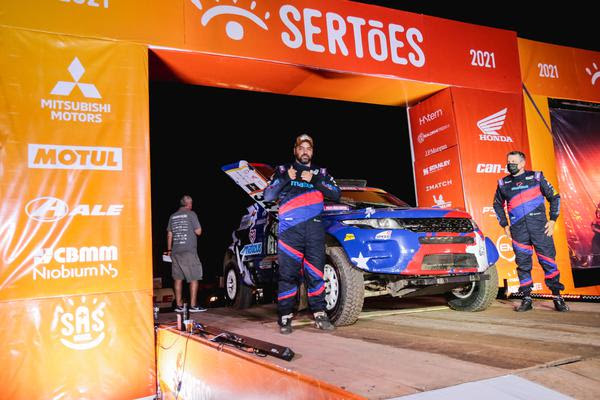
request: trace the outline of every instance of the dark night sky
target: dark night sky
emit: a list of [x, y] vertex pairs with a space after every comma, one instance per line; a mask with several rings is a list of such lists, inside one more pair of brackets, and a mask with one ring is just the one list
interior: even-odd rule
[[[243, 159], [275, 165], [290, 161], [293, 138], [300, 132], [310, 133], [316, 141], [315, 163], [328, 167], [335, 178], [365, 178], [373, 186], [384, 188], [413, 205], [415, 201], [405, 108], [381, 106], [259, 93], [150, 81], [150, 117], [153, 231], [155, 274], [168, 276], [170, 269], [160, 261], [160, 254], [165, 248], [165, 230], [168, 216], [177, 209], [178, 200], [185, 192], [195, 199], [194, 205], [204, 229], [204, 235], [199, 241], [200, 256], [208, 276], [220, 275], [223, 254], [231, 242], [231, 232], [238, 225], [242, 213], [252, 200], [219, 169], [223, 165]], [[572, 23], [577, 12], [558, 9], [540, 16], [533, 11], [517, 14], [502, 2], [457, 7], [454, 3], [381, 0], [364, 2], [434, 16], [518, 31], [520, 37], [578, 47], [600, 50], [596, 35], [588, 34], [585, 28], [592, 25], [592, 12], [576, 28], [568, 29], [561, 17]], [[550, 21], [545, 26], [529, 23], [538, 20]]]
[[353, 0], [357, 2], [378, 5], [385, 7], [459, 21], [481, 25], [516, 31], [518, 36], [522, 38], [590, 50], [600, 51], [600, 42], [597, 30], [598, 22], [598, 14], [590, 8], [593, 3], [572, 1], [567, 3], [563, 2], [483, 2], [466, 2], [411, 0]]

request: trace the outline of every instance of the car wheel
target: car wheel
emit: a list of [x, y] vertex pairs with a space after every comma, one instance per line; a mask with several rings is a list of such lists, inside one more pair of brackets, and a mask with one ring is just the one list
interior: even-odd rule
[[344, 251], [341, 247], [328, 247], [326, 251], [327, 255], [326, 263], [324, 267], [325, 292], [326, 310], [330, 319], [334, 325], [339, 326], [350, 325], [356, 322], [362, 310], [364, 298], [364, 280], [363, 273], [355, 268], [348, 259]]
[[498, 276], [496, 266], [492, 264], [482, 275], [490, 277], [486, 280], [473, 282], [466, 286], [454, 289], [447, 294], [448, 304], [452, 310], [473, 312], [478, 311], [482, 311], [488, 308], [496, 298], [498, 293]]
[[236, 263], [230, 263], [225, 269], [225, 273], [224, 277], [225, 281], [225, 295], [227, 302], [227, 304], [236, 309], [244, 309], [250, 307], [252, 304], [252, 288], [246, 285], [242, 280], [238, 269]]

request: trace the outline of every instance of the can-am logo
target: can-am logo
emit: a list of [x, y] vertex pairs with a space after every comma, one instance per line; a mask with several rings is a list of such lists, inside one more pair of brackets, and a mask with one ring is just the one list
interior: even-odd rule
[[120, 216], [124, 205], [118, 204], [114, 204], [107, 206], [97, 204], [95, 205], [81, 204], [74, 207], [72, 211], [69, 210], [69, 206], [63, 200], [52, 197], [39, 197], [27, 203], [25, 209], [26, 213], [31, 219], [42, 222], [55, 222], [67, 216]]
[[41, 279], [46, 280], [70, 279], [104, 277], [116, 278], [119, 274], [119, 270], [112, 263], [118, 260], [118, 249], [115, 245], [107, 246], [93, 247], [95, 246], [77, 248], [73, 247], [59, 248], [44, 248], [39, 250], [34, 257], [34, 267], [32, 273], [33, 280]]
[[447, 180], [430, 185], [427, 185], [425, 191], [426, 189], [426, 192], [433, 190], [439, 189], [445, 187], [452, 185], [452, 180], [450, 179], [451, 180]]
[[56, 306], [51, 326], [51, 331], [60, 333], [60, 342], [69, 349], [82, 351], [91, 349], [96, 347], [102, 343], [106, 336], [104, 331], [105, 325], [103, 320], [105, 311], [106, 303], [95, 298], [91, 298], [89, 304], [87, 296], [82, 296], [78, 302], [71, 298], [66, 299], [65, 307], [60, 305]]
[[[353, 50], [355, 58], [364, 59], [365, 55], [378, 62], [390, 61], [398, 65], [411, 65], [418, 68], [425, 66], [426, 57], [420, 44], [424, 42], [423, 34], [418, 28], [353, 16], [344, 16], [334, 12], [324, 12], [311, 8], [300, 9], [290, 4], [283, 4], [276, 13], [285, 29], [279, 36], [283, 45], [291, 49], [305, 48], [309, 51], [317, 53], [341, 54], [348, 57]], [[246, 35], [245, 27], [242, 23], [257, 27], [268, 32], [271, 12], [258, 7], [256, 1], [250, 2], [249, 9], [237, 5], [237, 1], [227, 5], [220, 4], [204, 7], [209, 1], [190, 0], [197, 10], [203, 13], [200, 19], [201, 26], [205, 27], [218, 18], [228, 18], [224, 32], [230, 40], [241, 41]]]
[[[41, 99], [40, 108], [50, 110], [50, 119], [59, 121], [89, 123], [101, 123], [103, 120], [103, 115], [111, 112], [111, 104], [94, 101], [76, 101], [52, 98], [48, 99]], [[72, 95], [76, 87], [79, 89], [79, 93], [86, 99], [101, 99], [102, 97], [96, 86], [91, 83], [84, 83], [80, 81], [85, 72], [85, 68], [77, 57], [74, 57], [67, 69], [70, 75], [72, 80], [66, 81], [58, 81], [49, 93], [54, 96], [67, 97]]]
[[505, 122], [508, 109], [504, 108], [498, 112], [482, 119], [477, 122], [477, 127], [481, 130], [482, 134], [478, 135], [481, 141], [506, 142], [513, 142], [512, 137], [500, 135], [499, 131], [503, 128]]
[[441, 170], [446, 167], [450, 166], [451, 162], [451, 160], [446, 160], [441, 162], [440, 162], [427, 167], [423, 169], [423, 175], [425, 176]]
[[40, 169], [60, 169], [83, 170], [95, 170], [118, 171], [122, 171], [122, 149], [110, 147], [65, 146], [59, 145], [37, 144], [28, 144], [28, 164], [29, 168]]
[[423, 125], [427, 123], [432, 122], [436, 119], [442, 116], [443, 116], [443, 109], [439, 109], [431, 113], [423, 115], [419, 117], [419, 125]]
[[502, 174], [507, 173], [504, 166], [500, 164], [483, 163], [479, 163], [476, 168], [476, 172], [479, 174], [489, 173], [490, 174]]

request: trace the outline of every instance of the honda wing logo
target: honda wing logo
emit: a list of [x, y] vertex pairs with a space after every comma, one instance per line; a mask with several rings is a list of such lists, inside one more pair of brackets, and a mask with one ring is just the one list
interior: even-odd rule
[[513, 142], [513, 140], [510, 136], [506, 136], [500, 135], [499, 131], [504, 127], [505, 122], [507, 114], [508, 108], [504, 108], [498, 112], [482, 119], [477, 122], [477, 127], [481, 130], [482, 134], [480, 134], [480, 140], [484, 141], [505, 142]]
[[90, 83], [80, 83], [79, 81], [85, 72], [85, 69], [77, 57], [75, 57], [67, 69], [74, 81], [59, 81], [50, 93], [54, 95], [66, 96], [70, 95], [76, 85], [80, 89], [84, 97], [97, 99], [101, 98], [101, 96], [95, 85]]

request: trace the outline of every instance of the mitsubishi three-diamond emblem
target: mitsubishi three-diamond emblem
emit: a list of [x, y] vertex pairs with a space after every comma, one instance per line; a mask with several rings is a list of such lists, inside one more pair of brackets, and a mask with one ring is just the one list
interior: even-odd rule
[[86, 98], [94, 98], [99, 99], [101, 96], [95, 85], [90, 83], [80, 83], [79, 81], [85, 72], [85, 69], [77, 57], [75, 57], [67, 69], [74, 81], [59, 81], [50, 93], [54, 95], [67, 96], [71, 94], [76, 85], [78, 87]]

